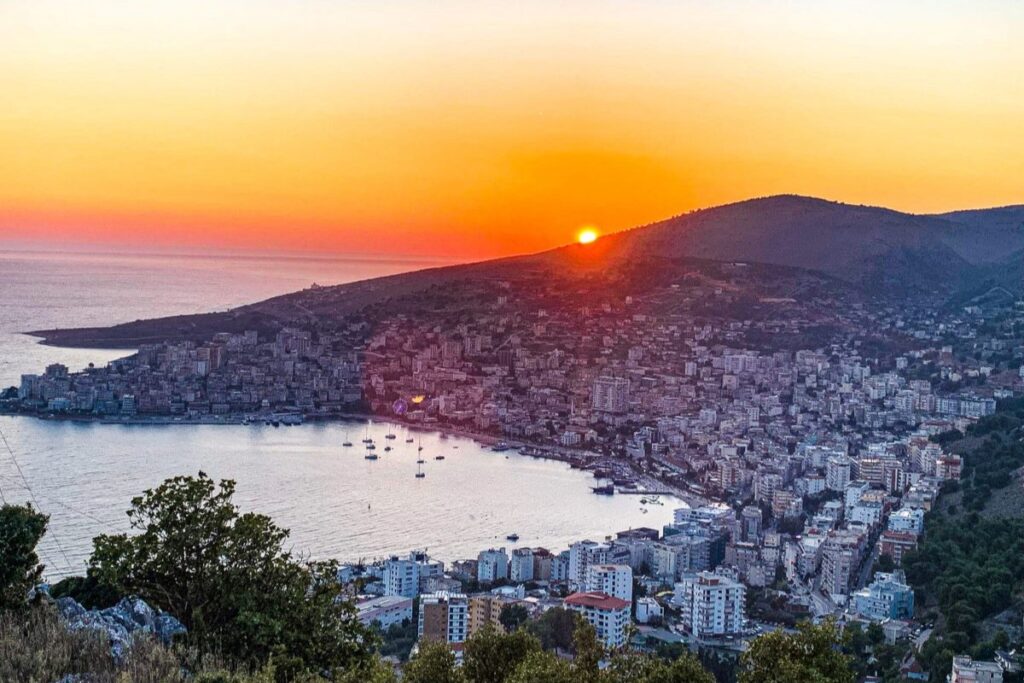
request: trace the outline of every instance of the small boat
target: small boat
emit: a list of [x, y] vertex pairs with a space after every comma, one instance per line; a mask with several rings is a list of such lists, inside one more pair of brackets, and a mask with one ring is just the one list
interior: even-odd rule
[[418, 465], [419, 464], [423, 464], [425, 461], [424, 459], [420, 458], [416, 461]]
[[615, 492], [614, 486], [610, 484], [608, 485], [591, 487], [593, 493], [600, 495], [613, 495]]
[[415, 440], [411, 437], [410, 437], [405, 440], [406, 443], [413, 443], [414, 441]]
[[444, 460], [445, 458], [446, 457], [442, 454], [438, 454], [440, 455], [436, 455], [434, 459], [437, 460]]
[[495, 444], [491, 449], [496, 452], [502, 452], [510, 449], [510, 445], [506, 442], [502, 441]]
[[376, 460], [380, 457], [377, 454], [372, 452], [369, 452], [363, 457], [367, 460]]
[[392, 440], [396, 439], [397, 438], [395, 434], [394, 434], [389, 431], [387, 435], [386, 434], [385, 439]]
[[389, 445], [384, 448], [384, 450], [387, 452], [392, 450], [391, 446]]
[[352, 442], [346, 441], [342, 443], [343, 447], [351, 447], [353, 446]]
[[373, 450], [376, 448], [375, 444], [371, 443], [368, 443], [366, 447], [369, 450]]
[[647, 504], [648, 502], [649, 501], [645, 498], [641, 498], [640, 500], [640, 504], [643, 505]]
[[420, 438], [417, 451], [423, 451], [424, 449], [424, 447], [422, 445], [422, 443], [421, 438]]
[[517, 533], [511, 533], [506, 536], [507, 540], [515, 542], [518, 541], [520, 537]]
[[415, 475], [416, 478], [423, 478], [426, 476], [424, 472], [422, 472], [422, 466], [420, 465], [418, 470], [416, 474]]

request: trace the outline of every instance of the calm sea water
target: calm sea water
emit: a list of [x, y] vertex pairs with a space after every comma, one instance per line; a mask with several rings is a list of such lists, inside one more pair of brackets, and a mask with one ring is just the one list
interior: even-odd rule
[[[416, 449], [402, 429], [391, 453], [382, 452], [388, 427], [382, 424], [309, 424], [297, 427], [237, 426], [123, 426], [0, 417], [0, 428], [16, 455], [21, 473], [0, 442], [0, 484], [7, 501], [29, 500], [26, 479], [40, 507], [51, 516], [51, 531], [41, 548], [51, 576], [83, 570], [95, 534], [128, 530], [125, 511], [132, 497], [172, 476], [204, 471], [213, 477], [237, 480], [239, 507], [268, 514], [290, 530], [293, 551], [312, 557], [357, 560], [423, 547], [444, 560], [469, 557], [492, 545], [509, 545], [504, 536], [516, 531], [520, 544], [558, 549], [579, 538], [599, 538], [630, 526], [659, 526], [670, 521], [672, 508], [683, 503], [669, 499], [644, 513], [635, 496], [595, 496], [589, 491], [594, 479], [561, 463], [490, 451], [467, 439], [443, 438], [437, 433], [417, 434], [424, 446], [426, 478], [416, 479]], [[0, 254], [0, 385], [15, 384], [21, 372], [34, 372], [55, 361], [77, 368], [110, 360], [123, 352], [60, 349], [41, 346], [18, 332], [58, 326], [100, 325], [146, 317], [222, 309], [304, 287], [315, 281], [326, 284], [383, 275], [435, 264], [307, 259], [274, 259]], [[378, 442], [379, 461], [365, 461], [360, 441], [367, 427]], [[351, 449], [341, 446], [347, 438], [357, 445]]]

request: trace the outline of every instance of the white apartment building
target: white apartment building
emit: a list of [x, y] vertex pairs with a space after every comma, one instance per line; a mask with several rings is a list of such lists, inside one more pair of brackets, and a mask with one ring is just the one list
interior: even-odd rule
[[443, 562], [432, 560], [423, 551], [412, 551], [406, 558], [394, 556], [385, 561], [383, 574], [384, 594], [390, 596], [400, 596], [414, 598], [419, 594], [421, 582], [426, 578], [443, 575], [444, 571]]
[[494, 549], [493, 548], [481, 552], [478, 556], [477, 576], [479, 583], [492, 583], [500, 579], [507, 579], [509, 576], [509, 561], [508, 556], [504, 548]]
[[599, 639], [609, 648], [622, 647], [626, 642], [626, 630], [630, 620], [630, 604], [624, 600], [598, 592], [573, 593], [564, 600], [565, 607], [581, 614], [594, 628]]
[[852, 460], [848, 457], [844, 455], [830, 457], [826, 462], [826, 472], [825, 481], [827, 489], [834, 491], [844, 491], [849, 483], [851, 478]]
[[571, 588], [575, 590], [580, 590], [586, 585], [587, 571], [590, 564], [602, 564], [607, 562], [610, 548], [608, 544], [585, 540], [571, 544], [569, 550], [568, 574], [567, 579]]
[[674, 603], [679, 607], [684, 628], [696, 638], [701, 638], [742, 633], [745, 619], [745, 588], [743, 584], [725, 576], [710, 572], [701, 572], [695, 575], [684, 577], [675, 587]]
[[924, 511], [919, 508], [901, 508], [890, 515], [888, 522], [888, 530], [903, 533], [911, 533], [917, 535], [922, 534], [924, 523]]
[[512, 551], [509, 568], [509, 579], [513, 582], [520, 583], [534, 580], [534, 556], [533, 551], [529, 548], [519, 548]]
[[628, 565], [606, 564], [589, 565], [585, 585], [585, 592], [601, 592], [628, 602], [632, 604], [633, 590], [633, 575], [632, 570]]

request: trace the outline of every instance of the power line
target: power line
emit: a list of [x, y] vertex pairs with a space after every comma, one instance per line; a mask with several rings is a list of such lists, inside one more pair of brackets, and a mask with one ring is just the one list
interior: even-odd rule
[[[10, 445], [1, 427], [0, 429], [0, 437], [7, 451], [10, 455], [12, 462], [27, 491], [32, 502], [35, 506], [37, 510], [42, 511], [42, 507], [39, 503], [15, 455], [14, 451]], [[55, 532], [50, 534], [54, 543], [65, 561], [65, 566], [71, 569], [72, 564], [61, 544]]]

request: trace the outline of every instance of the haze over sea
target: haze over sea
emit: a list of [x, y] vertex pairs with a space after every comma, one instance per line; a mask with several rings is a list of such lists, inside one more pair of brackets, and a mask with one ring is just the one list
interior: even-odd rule
[[[126, 510], [133, 496], [171, 476], [206, 471], [211, 477], [236, 479], [238, 506], [271, 515], [280, 525], [291, 529], [293, 550], [312, 557], [354, 560], [425, 547], [442, 560], [470, 557], [492, 545], [510, 545], [505, 534], [519, 533], [519, 544], [560, 549], [575, 539], [598, 538], [629, 527], [664, 525], [679, 502], [668, 498], [644, 514], [635, 496], [596, 496], [591, 493], [592, 477], [558, 462], [492, 452], [469, 440], [423, 432], [426, 479], [415, 479], [416, 449], [402, 429], [391, 453], [382, 452], [387, 424], [335, 423], [276, 428], [265, 426], [131, 426], [0, 417], [0, 425], [21, 469], [0, 443], [0, 486], [9, 503], [30, 499], [22, 474], [43, 511], [51, 515], [51, 529], [41, 547], [50, 576], [83, 571], [95, 534], [127, 530]], [[86, 254], [0, 251], [0, 387], [18, 385], [20, 374], [39, 372], [49, 363], [61, 362], [76, 370], [125, 355], [129, 352], [44, 347], [22, 332], [57, 327], [100, 326], [144, 318], [219, 310], [318, 284], [334, 284], [440, 265], [432, 261], [285, 256]], [[366, 429], [378, 440], [380, 461], [365, 461], [359, 443]], [[358, 445], [343, 449], [346, 438]]]

